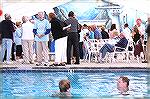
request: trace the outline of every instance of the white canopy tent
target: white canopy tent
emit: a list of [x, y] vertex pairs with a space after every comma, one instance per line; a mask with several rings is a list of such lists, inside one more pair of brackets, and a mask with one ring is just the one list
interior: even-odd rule
[[35, 0], [37, 1], [29, 0], [17, 0], [19, 1], [15, 0], [14, 1], [10, 0], [4, 1], [6, 0], [4, 0], [1, 5], [2, 5], [3, 14], [6, 13], [10, 13], [12, 17], [12, 20], [16, 21], [21, 20], [22, 16], [31, 16], [35, 14], [37, 14], [37, 12], [42, 11], [46, 11], [48, 13], [53, 12], [53, 7], [63, 4], [71, 0], [60, 1], [56, 0]]
[[[5, 13], [10, 13], [12, 15], [12, 19], [16, 21], [22, 19], [20, 18], [24, 15], [31, 16], [35, 14], [39, 11], [46, 11], [47, 13], [52, 12], [53, 12], [53, 7], [58, 6], [67, 2], [71, 1], [73, 0], [2, 0], [1, 3], [2, 9], [4, 14]], [[146, 12], [148, 16], [150, 13], [150, 0], [94, 0], [98, 3], [101, 3], [101, 1], [106, 1], [115, 3], [121, 5], [125, 6], [129, 8], [144, 12], [145, 14]], [[90, 0], [83, 0], [85, 1], [81, 3], [87, 2], [91, 2], [92, 4], [92, 1]], [[80, 0], [78, 1], [82, 2]]]

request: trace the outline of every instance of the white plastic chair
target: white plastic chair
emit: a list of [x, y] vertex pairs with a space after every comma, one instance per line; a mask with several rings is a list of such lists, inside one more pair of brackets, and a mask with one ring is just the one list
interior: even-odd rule
[[[128, 58], [127, 56], [128, 60], [129, 61], [126, 61], [130, 63], [132, 59], [131, 60], [131, 55], [134, 60], [134, 45], [135, 45], [133, 40], [129, 40], [131, 41], [128, 41], [128, 47], [127, 45], [128, 49], [128, 52], [127, 50]], [[129, 50], [129, 48], [130, 48], [130, 49]]]
[[91, 61], [91, 57], [93, 57], [96, 63], [99, 51], [99, 41], [95, 39], [94, 40], [90, 40], [84, 41], [85, 51], [85, 60], [88, 60], [89, 64]]
[[[123, 60], [125, 58], [126, 59], [126, 62], [129, 62], [129, 51], [128, 52], [129, 44], [131, 43], [128, 41], [128, 43], [127, 45], [126, 48], [118, 47], [116, 45], [114, 49], [114, 52], [111, 53], [109, 54], [113, 54], [111, 55], [112, 56], [112, 60], [113, 62], [119, 61], [117, 59], [115, 59], [115, 55], [121, 54], [121, 56], [120, 57], [123, 57], [121, 58]], [[118, 51], [118, 49], [123, 51]], [[117, 57], [118, 57], [118, 56]], [[125, 57], [126, 57], [126, 58]]]

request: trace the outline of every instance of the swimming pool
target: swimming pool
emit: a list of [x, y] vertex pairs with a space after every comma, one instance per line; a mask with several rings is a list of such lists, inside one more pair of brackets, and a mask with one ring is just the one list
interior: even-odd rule
[[[138, 71], [132, 72], [134, 71], [119, 71], [121, 72], [113, 71], [111, 71], [113, 72], [97, 70], [98, 71], [90, 70], [84, 70], [80, 71], [76, 70], [74, 72], [66, 71], [12, 71], [14, 70], [6, 71], [8, 70], [1, 72], [1, 82], [2, 84], [1, 97], [7, 97], [5, 98], [7, 99], [11, 99], [13, 98], [6, 98], [12, 96], [14, 97], [18, 97], [22, 96], [26, 97], [30, 96], [31, 97], [45, 97], [50, 96], [55, 92], [59, 91], [58, 84], [61, 79], [69, 79], [71, 82], [71, 92], [74, 97], [119, 97], [120, 95], [117, 89], [117, 79], [121, 76], [126, 76], [130, 79], [130, 83], [129, 88], [132, 89], [131, 93], [127, 96], [130, 97], [149, 97], [150, 92], [148, 86], [150, 82], [149, 75], [150, 72]], [[26, 99], [28, 98], [23, 98]]]

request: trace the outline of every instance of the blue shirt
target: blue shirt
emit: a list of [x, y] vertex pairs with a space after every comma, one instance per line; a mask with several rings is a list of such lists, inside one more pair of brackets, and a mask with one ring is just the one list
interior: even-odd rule
[[14, 34], [14, 41], [16, 45], [21, 45], [22, 32], [22, 28], [17, 28]]
[[94, 39], [94, 32], [92, 31], [88, 32], [91, 33], [89, 35], [89, 39]]
[[[50, 24], [48, 20], [44, 19], [42, 20], [37, 20], [34, 25], [33, 31], [35, 35], [35, 41], [49, 41], [50, 25]], [[46, 35], [41, 38], [37, 37], [36, 34], [44, 34]]]
[[98, 29], [97, 27], [93, 32], [94, 32], [94, 38], [97, 39], [101, 39], [102, 37], [101, 33]]

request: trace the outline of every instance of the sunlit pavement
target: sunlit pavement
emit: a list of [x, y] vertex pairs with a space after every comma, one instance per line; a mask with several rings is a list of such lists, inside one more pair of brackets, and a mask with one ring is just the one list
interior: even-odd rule
[[[40, 66], [36, 66], [36, 64], [22, 64], [22, 62], [18, 62], [14, 61], [13, 63], [8, 65], [9, 64], [4, 63], [0, 63], [0, 69], [3, 70], [1, 69], [6, 70], [7, 68], [7, 70], [11, 69], [20, 70], [33, 70], [37, 69], [35, 70], [48, 69], [150, 69], [147, 63], [143, 63], [139, 62], [141, 63], [133, 62], [129, 63], [125, 62], [121, 62], [105, 63], [101, 63], [93, 62], [87, 63], [89, 62], [83, 62], [85, 61], [82, 62], [78, 65], [74, 64], [63, 66], [46, 66], [42, 65]], [[54, 63], [52, 62], [48, 63], [50, 64]]]

